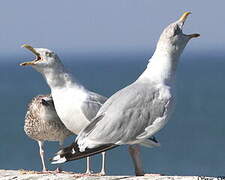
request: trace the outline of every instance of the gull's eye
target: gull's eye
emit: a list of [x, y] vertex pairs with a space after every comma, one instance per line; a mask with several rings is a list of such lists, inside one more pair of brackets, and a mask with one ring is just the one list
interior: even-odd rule
[[48, 52], [47, 52], [44, 54], [48, 57], [52, 57], [54, 55], [52, 53]]

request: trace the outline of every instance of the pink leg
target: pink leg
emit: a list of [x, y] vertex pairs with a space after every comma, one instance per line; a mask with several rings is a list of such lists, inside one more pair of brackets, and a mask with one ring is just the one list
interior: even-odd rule
[[136, 176], [143, 176], [144, 174], [143, 167], [142, 169], [142, 164], [140, 156], [140, 145], [136, 145], [138, 144], [134, 145], [129, 145], [129, 152], [133, 161], [135, 169], [135, 172]]

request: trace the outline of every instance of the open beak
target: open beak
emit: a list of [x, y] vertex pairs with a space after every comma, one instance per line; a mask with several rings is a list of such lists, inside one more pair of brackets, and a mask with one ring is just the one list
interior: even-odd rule
[[[185, 22], [187, 18], [191, 13], [192, 12], [186, 12], [184, 13], [183, 14], [179, 19], [178, 22], [182, 23], [181, 24], [182, 27]], [[192, 38], [196, 38], [200, 36], [200, 34], [196, 33], [187, 35], [190, 39]]]
[[36, 57], [36, 59], [32, 61], [26, 62], [21, 63], [20, 66], [23, 66], [34, 65], [36, 62], [41, 60], [41, 56], [40, 55], [32, 46], [25, 44], [20, 47], [25, 48], [32, 52]]

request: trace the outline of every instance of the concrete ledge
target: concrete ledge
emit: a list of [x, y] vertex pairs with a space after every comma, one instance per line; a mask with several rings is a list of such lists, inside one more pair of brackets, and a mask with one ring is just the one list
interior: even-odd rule
[[213, 177], [193, 176], [141, 176], [137, 177], [133, 176], [102, 176], [94, 175], [90, 176], [79, 174], [67, 172], [60, 173], [50, 172], [45, 173], [33, 171], [17, 170], [0, 170], [0, 180], [77, 180], [75, 179], [84, 180], [121, 180], [119, 179], [128, 180], [218, 180], [225, 180], [225, 178], [223, 177]]

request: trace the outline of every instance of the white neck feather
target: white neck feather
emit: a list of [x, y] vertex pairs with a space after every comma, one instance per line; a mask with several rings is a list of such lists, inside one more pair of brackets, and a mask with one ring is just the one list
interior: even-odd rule
[[140, 79], [146, 78], [152, 81], [159, 83], [167, 84], [171, 84], [175, 79], [176, 71], [177, 64], [179, 59], [179, 56], [174, 56], [167, 52], [163, 51], [156, 50], [154, 54], [150, 60], [149, 59], [149, 63], [146, 69], [140, 77]]
[[45, 68], [43, 72], [41, 72], [44, 77], [46, 80], [51, 89], [55, 88], [70, 87], [78, 87], [76, 88], [82, 87], [77, 83], [75, 82], [71, 74], [68, 73], [65, 69], [61, 63], [57, 68]]

